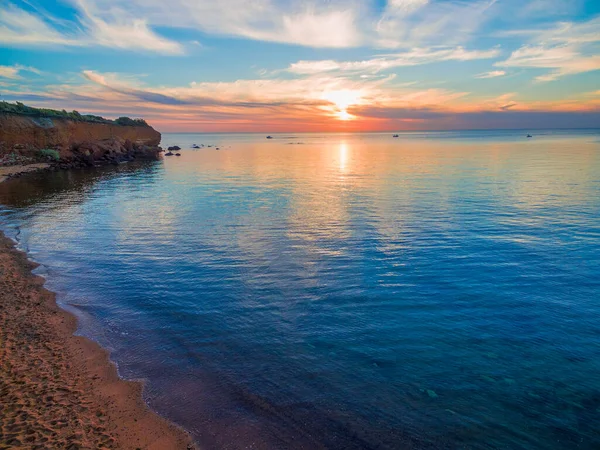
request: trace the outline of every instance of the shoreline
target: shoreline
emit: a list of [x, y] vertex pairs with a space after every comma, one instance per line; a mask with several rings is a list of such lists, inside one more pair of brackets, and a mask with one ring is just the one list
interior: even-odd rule
[[25, 174], [30, 173], [37, 172], [50, 169], [51, 165], [47, 163], [33, 163], [29, 164], [20, 164], [9, 166], [0, 166], [0, 183], [4, 182], [11, 178], [18, 177]]
[[31, 272], [39, 265], [27, 259], [27, 254], [18, 250], [15, 243], [0, 231], [0, 398], [0, 449], [15, 448], [86, 448], [172, 450], [195, 448], [191, 437], [183, 430], [157, 414], [143, 400], [143, 382], [125, 380], [119, 377], [115, 364], [109, 360], [109, 352], [96, 343], [84, 337], [74, 335], [77, 328], [77, 318], [57, 305], [55, 293], [44, 288], [45, 279]]

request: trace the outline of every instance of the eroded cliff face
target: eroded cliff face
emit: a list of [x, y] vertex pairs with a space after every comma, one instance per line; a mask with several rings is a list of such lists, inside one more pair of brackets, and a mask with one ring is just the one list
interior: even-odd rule
[[0, 166], [12, 166], [44, 162], [50, 164], [52, 168], [67, 168], [84, 167], [128, 161], [136, 159], [154, 159], [159, 157], [161, 134], [151, 127], [137, 126], [125, 126], [109, 124], [80, 122], [65, 119], [49, 118], [40, 118], [8, 114], [0, 114]]
[[151, 127], [122, 126], [109, 124], [80, 122], [63, 119], [49, 118], [40, 118], [16, 115], [0, 114], [0, 151], [8, 152], [16, 147], [20, 149], [28, 148], [33, 149], [56, 149], [60, 151], [69, 150], [85, 142], [97, 142], [116, 138], [139, 145], [158, 146], [162, 135]]

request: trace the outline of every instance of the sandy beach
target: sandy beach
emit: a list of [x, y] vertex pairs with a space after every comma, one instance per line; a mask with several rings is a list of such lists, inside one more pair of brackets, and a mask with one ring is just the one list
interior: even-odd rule
[[0, 233], [0, 449], [16, 448], [39, 449], [57, 448], [72, 449], [88, 448], [99, 449], [151, 449], [160, 450], [193, 448], [189, 437], [181, 430], [161, 418], [147, 407], [142, 398], [142, 383], [121, 380], [118, 376], [116, 368], [109, 360], [108, 353], [95, 343], [85, 338], [72, 335], [76, 329], [76, 318], [56, 305], [55, 294], [43, 288], [43, 278], [30, 274], [35, 264], [27, 260], [26, 255], [16, 249], [13, 242]]

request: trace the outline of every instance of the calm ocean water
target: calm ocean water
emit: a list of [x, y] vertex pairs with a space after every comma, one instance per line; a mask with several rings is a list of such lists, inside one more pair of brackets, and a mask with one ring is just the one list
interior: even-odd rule
[[[38, 175], [0, 185], [0, 226], [39, 262], [49, 288], [59, 293], [60, 302], [80, 317], [81, 332], [110, 349], [123, 377], [148, 379], [146, 397], [151, 406], [192, 432], [203, 448], [290, 448], [599, 449], [600, 440], [600, 131], [534, 132], [531, 140], [521, 131], [408, 133], [394, 140], [390, 134], [283, 134], [267, 141], [264, 135], [163, 135], [163, 146], [180, 144], [183, 155], [145, 164]], [[189, 149], [193, 143], [217, 146], [198, 150]]]

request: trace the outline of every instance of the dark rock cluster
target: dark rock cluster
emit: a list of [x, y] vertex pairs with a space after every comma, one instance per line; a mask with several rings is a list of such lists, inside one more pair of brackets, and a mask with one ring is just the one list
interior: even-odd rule
[[72, 148], [70, 152], [64, 155], [61, 151], [61, 157], [58, 163], [61, 168], [86, 167], [108, 164], [117, 164], [124, 162], [140, 159], [157, 159], [162, 151], [162, 148], [158, 146], [151, 146], [138, 142], [116, 138], [100, 141], [84, 142]]
[[10, 150], [4, 149], [4, 152], [0, 152], [0, 166], [22, 165], [42, 162], [50, 165], [49, 170], [62, 169], [80, 168], [122, 163], [137, 160], [147, 160], [158, 159], [162, 151], [162, 147], [147, 145], [141, 142], [136, 142], [116, 137], [108, 139], [96, 141], [85, 141], [67, 148], [58, 146], [51, 149], [38, 149], [30, 145], [14, 145]]

